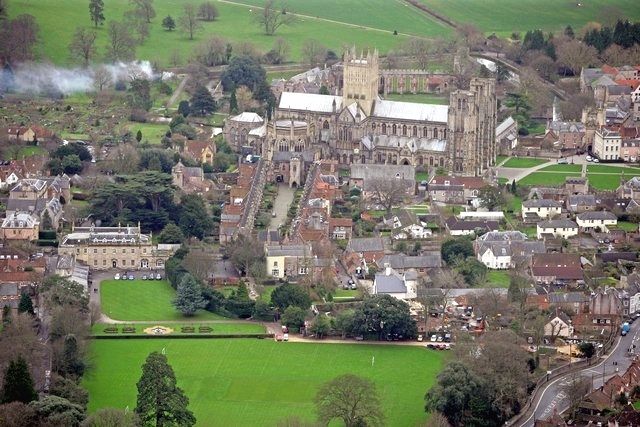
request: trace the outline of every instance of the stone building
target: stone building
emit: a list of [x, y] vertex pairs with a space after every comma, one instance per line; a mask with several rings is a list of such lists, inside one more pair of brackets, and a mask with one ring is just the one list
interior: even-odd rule
[[130, 270], [137, 270], [162, 269], [166, 260], [175, 252], [179, 245], [153, 244], [151, 235], [143, 234], [139, 226], [97, 227], [75, 227], [72, 232], [63, 237], [59, 246], [58, 252], [60, 256], [69, 256], [93, 269], [100, 270], [115, 268]]
[[342, 96], [289, 92], [283, 92], [271, 121], [267, 125], [261, 153], [277, 170], [293, 160], [307, 164], [319, 158], [338, 160], [341, 164], [364, 163], [391, 164], [430, 167], [444, 167], [461, 175], [480, 176], [495, 164], [496, 150], [495, 130], [496, 126], [495, 80], [491, 79], [473, 78], [469, 90], [455, 90], [450, 95], [450, 105], [434, 105], [384, 100], [379, 96], [380, 78], [377, 51], [359, 55], [352, 51], [345, 54], [343, 66], [344, 77]]

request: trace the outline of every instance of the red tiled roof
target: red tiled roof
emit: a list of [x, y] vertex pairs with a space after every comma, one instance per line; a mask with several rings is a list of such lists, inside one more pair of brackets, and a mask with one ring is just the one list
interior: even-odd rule
[[350, 218], [329, 218], [329, 223], [330, 227], [340, 227], [338, 226], [347, 227], [352, 227], [353, 223], [352, 219]]
[[602, 66], [601, 69], [604, 74], [613, 75], [617, 75], [619, 72], [619, 70], [615, 67], [610, 66], [606, 64]]
[[552, 276], [558, 279], [577, 280], [583, 279], [583, 273], [579, 255], [569, 254], [534, 254], [532, 258], [532, 272], [534, 276], [541, 277], [545, 277]]

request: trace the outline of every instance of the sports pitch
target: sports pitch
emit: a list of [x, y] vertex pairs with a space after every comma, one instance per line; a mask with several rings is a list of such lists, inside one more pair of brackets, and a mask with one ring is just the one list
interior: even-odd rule
[[92, 344], [91, 369], [85, 376], [83, 382], [90, 395], [89, 412], [105, 407], [134, 408], [136, 404], [136, 384], [140, 376], [142, 363], [150, 352], [164, 350], [176, 373], [179, 385], [190, 399], [189, 407], [194, 413], [200, 426], [269, 426], [291, 417], [314, 422], [316, 418], [313, 401], [316, 392], [321, 384], [341, 374], [350, 373], [370, 378], [374, 381], [380, 394], [386, 419], [385, 425], [406, 426], [421, 424], [426, 420], [423, 396], [433, 384], [447, 354], [420, 347], [385, 345], [351, 344], [279, 343], [271, 340], [245, 339], [125, 339], [121, 340], [95, 340]]

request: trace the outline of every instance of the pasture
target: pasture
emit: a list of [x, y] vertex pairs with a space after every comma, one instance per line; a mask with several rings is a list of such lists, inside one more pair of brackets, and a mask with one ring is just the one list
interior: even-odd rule
[[407, 426], [424, 424], [426, 417], [423, 398], [426, 390], [432, 386], [445, 358], [445, 353], [413, 346], [350, 344], [280, 343], [270, 340], [242, 339], [127, 339], [123, 340], [95, 340], [91, 347], [91, 370], [84, 375], [83, 384], [90, 394], [89, 413], [103, 407], [134, 408], [136, 404], [136, 385], [141, 373], [141, 366], [149, 352], [165, 349], [169, 362], [175, 370], [179, 385], [190, 399], [189, 407], [194, 413], [200, 426], [272, 426], [289, 417], [295, 417], [307, 421], [315, 421], [313, 398], [320, 385], [341, 374], [351, 373], [369, 378], [375, 382], [382, 401], [387, 425]]
[[166, 280], [105, 280], [100, 283], [101, 303], [102, 312], [113, 320], [130, 321], [202, 321], [225, 319], [221, 316], [201, 309], [195, 316], [186, 318], [173, 307], [172, 302], [175, 297], [175, 291]]
[[527, 30], [540, 29], [546, 32], [553, 31], [562, 31], [568, 24], [577, 32], [586, 24], [591, 21], [602, 22], [609, 19], [609, 15], [616, 15], [615, 11], [619, 11], [624, 18], [633, 21], [640, 19], [640, 11], [636, 0], [592, 0], [580, 2], [573, 0], [522, 0], [517, 2], [508, 0], [421, 0], [427, 7], [459, 24], [473, 24], [486, 34], [495, 33], [502, 36], [508, 36], [513, 32], [521, 32], [523, 36]]
[[[248, 6], [235, 3], [215, 2], [220, 16], [213, 22], [203, 22], [203, 30], [197, 33], [194, 40], [189, 40], [185, 34], [177, 30], [169, 32], [160, 27], [162, 19], [170, 14], [175, 20], [182, 14], [180, 4], [170, 0], [155, 0], [156, 17], [150, 23], [149, 38], [136, 49], [136, 57], [167, 67], [174, 52], [178, 53], [184, 65], [198, 43], [214, 36], [223, 38], [233, 42], [250, 42], [264, 52], [268, 51], [279, 36], [285, 39], [291, 44], [290, 60], [298, 61], [302, 59], [301, 48], [306, 39], [316, 39], [339, 55], [344, 45], [361, 48], [378, 48], [383, 54], [407, 40], [407, 36], [393, 35], [393, 22], [397, 22], [398, 32], [403, 30], [423, 36], [449, 35], [451, 30], [430, 19], [425, 15], [398, 2], [375, 0], [376, 6], [365, 7], [366, 13], [353, 13], [352, 4], [357, 1], [364, 7], [365, 0], [354, 0], [347, 2], [332, 0], [333, 7], [316, 0], [317, 6], [323, 13], [312, 13], [313, 17], [301, 17], [296, 25], [280, 28], [274, 36], [266, 36], [254, 21], [256, 10]], [[88, 2], [81, 0], [69, 0], [61, 2], [56, 0], [17, 0], [10, 3], [9, 12], [11, 16], [27, 13], [34, 16], [40, 28], [39, 59], [63, 65], [71, 64], [68, 46], [77, 25], [92, 29], [88, 9]], [[112, 0], [105, 3], [105, 25], [96, 28], [98, 36], [97, 45], [99, 58], [103, 57], [107, 40], [107, 23], [111, 20], [122, 20], [123, 16], [131, 7], [128, 0]], [[308, 2], [294, 1], [290, 6], [301, 6], [300, 14]], [[367, 0], [367, 6], [373, 1]]]

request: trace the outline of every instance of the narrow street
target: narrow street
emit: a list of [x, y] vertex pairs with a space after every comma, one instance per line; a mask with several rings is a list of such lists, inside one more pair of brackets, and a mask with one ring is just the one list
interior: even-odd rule
[[269, 229], [278, 229], [286, 222], [288, 210], [294, 198], [295, 189], [283, 183], [278, 183], [278, 193], [274, 202], [273, 212], [275, 213], [275, 217], [271, 221]]

